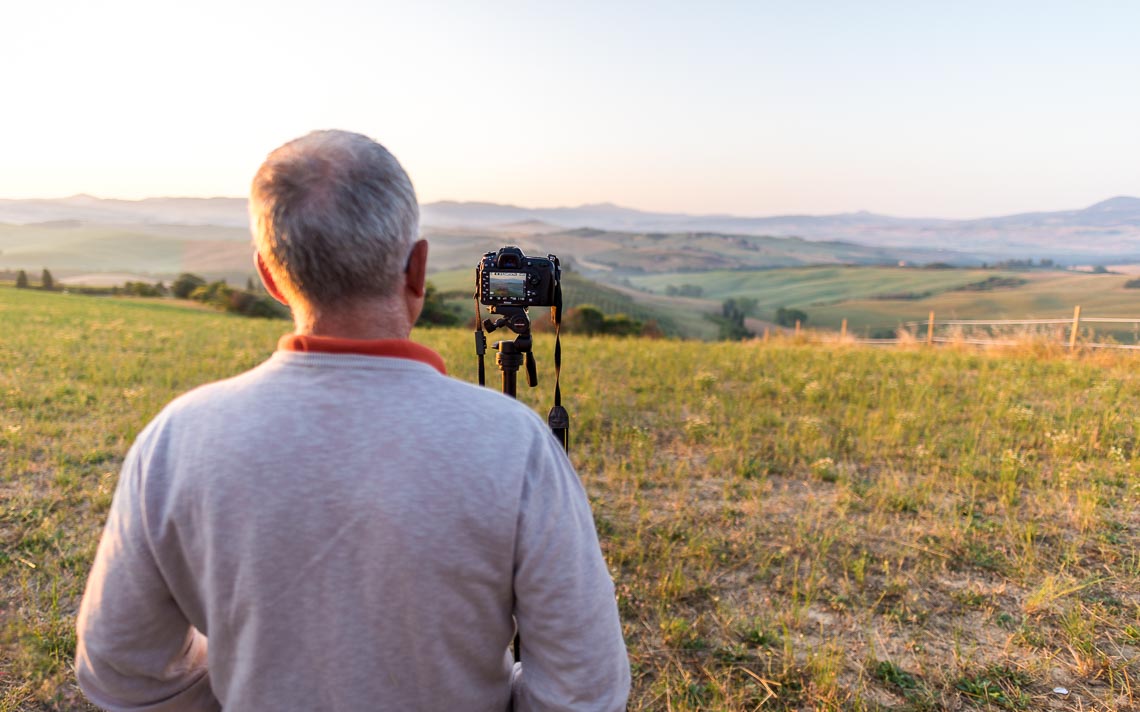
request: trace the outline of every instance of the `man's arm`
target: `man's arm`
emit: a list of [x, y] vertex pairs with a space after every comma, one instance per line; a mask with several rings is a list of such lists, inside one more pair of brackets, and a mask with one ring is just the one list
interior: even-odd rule
[[127, 455], [81, 605], [77, 623], [76, 675], [82, 690], [93, 703], [112, 712], [143, 711], [149, 712], [221, 710], [212, 692], [207, 673], [207, 638], [191, 626], [173, 599], [156, 564], [146, 532], [139, 446], [138, 442]]
[[630, 685], [629, 665], [616, 605], [613, 584], [600, 549], [586, 495], [567, 458], [552, 437], [545, 437], [535, 451], [524, 483], [515, 560], [515, 611], [521, 643], [521, 677], [515, 684], [515, 712], [535, 710], [616, 711], [625, 709]]

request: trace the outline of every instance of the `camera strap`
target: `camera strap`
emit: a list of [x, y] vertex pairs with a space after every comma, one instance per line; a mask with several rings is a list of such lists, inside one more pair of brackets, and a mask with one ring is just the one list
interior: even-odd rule
[[569, 438], [569, 414], [561, 404], [561, 394], [559, 381], [561, 360], [560, 329], [562, 310], [562, 295], [560, 281], [555, 285], [555, 296], [554, 303], [551, 307], [551, 317], [555, 327], [555, 335], [556, 339], [554, 353], [555, 381], [554, 404], [548, 416], [548, 424], [552, 432], [559, 441], [565, 451], [568, 452]]
[[477, 293], [474, 302], [476, 317], [476, 328], [474, 332], [478, 367], [478, 384], [485, 387], [485, 365], [484, 356], [486, 348], [486, 336], [484, 332], [478, 296]]

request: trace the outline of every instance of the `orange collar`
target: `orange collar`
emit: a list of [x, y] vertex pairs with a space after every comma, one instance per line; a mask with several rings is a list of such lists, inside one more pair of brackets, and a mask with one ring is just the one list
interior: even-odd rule
[[349, 354], [402, 358], [418, 361], [431, 366], [446, 376], [446, 369], [442, 358], [431, 349], [406, 339], [380, 339], [370, 340], [308, 335], [286, 334], [281, 337], [278, 343], [278, 349], [284, 351]]

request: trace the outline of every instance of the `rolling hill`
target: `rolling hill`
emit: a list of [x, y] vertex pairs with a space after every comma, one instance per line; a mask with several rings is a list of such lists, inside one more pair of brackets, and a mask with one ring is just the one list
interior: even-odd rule
[[[974, 269], [985, 259], [1008, 253], [1022, 259], [1061, 254], [1066, 264], [1140, 263], [1140, 199], [1119, 196], [1080, 210], [1032, 213], [968, 221], [900, 219], [866, 213], [758, 218], [649, 213], [606, 204], [544, 210], [485, 203], [434, 203], [422, 205], [424, 233], [431, 243], [430, 276], [446, 292], [453, 281], [470, 290], [475, 266], [482, 254], [515, 243], [532, 255], [558, 254], [567, 270], [567, 306], [584, 303], [658, 323], [670, 334], [705, 339], [716, 333], [704, 314], [719, 312], [723, 300], [742, 297], [756, 301], [755, 318], [771, 320], [778, 306], [805, 309], [813, 326], [835, 327], [846, 317], [853, 328], [881, 328], [925, 316], [931, 308], [947, 316], [970, 317], [1064, 316], [1076, 303], [1132, 315], [1136, 292], [1124, 289], [1122, 276], [1042, 272], [1013, 276], [999, 271]], [[127, 201], [78, 196], [56, 200], [0, 200], [0, 270], [25, 269], [33, 275], [48, 267], [61, 282], [80, 275], [128, 273], [159, 281], [187, 271], [241, 285], [252, 273], [245, 200], [169, 198]], [[1013, 280], [997, 290], [955, 291], [990, 278]], [[944, 263], [970, 268], [954, 270], [902, 269], [898, 265]], [[701, 288], [699, 294], [675, 289], [685, 285]]]
[[[1118, 196], [1081, 209], [1030, 213], [965, 220], [926, 218], [898, 218], [864, 211], [831, 215], [791, 215], [760, 217], [647, 212], [605, 203], [573, 207], [533, 208], [487, 203], [443, 201], [421, 205], [421, 221], [425, 230], [471, 230], [494, 233], [533, 234], [586, 227], [606, 231], [649, 234], [717, 233], [748, 236], [799, 237], [806, 241], [841, 242], [894, 250], [944, 250], [986, 261], [1014, 257], [1050, 258], [1071, 264], [1083, 262], [1130, 262], [1140, 255], [1140, 198]], [[0, 200], [0, 223], [23, 224], [69, 220], [100, 224], [205, 225], [241, 228], [247, 225], [246, 200], [239, 198], [157, 198], [135, 201], [100, 199], [81, 195], [58, 199], [32, 200]]]

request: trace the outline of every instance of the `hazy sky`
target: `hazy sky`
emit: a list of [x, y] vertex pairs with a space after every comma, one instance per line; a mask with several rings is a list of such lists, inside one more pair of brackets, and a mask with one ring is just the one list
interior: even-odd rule
[[1140, 194], [1140, 2], [960, 1], [523, 2], [326, 0], [310, 2], [120, 0], [3, 2], [0, 53], [0, 197], [55, 197], [83, 192], [105, 197], [245, 195], [251, 175], [269, 149], [312, 128], [348, 128], [380, 139], [405, 164], [423, 202], [450, 198], [548, 206], [608, 201], [643, 209], [752, 215], [868, 210], [899, 215], [970, 217], [1032, 210], [1078, 208], [1118, 194]]

